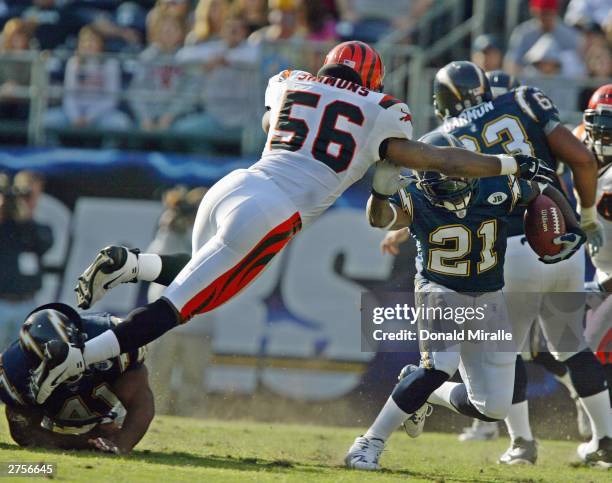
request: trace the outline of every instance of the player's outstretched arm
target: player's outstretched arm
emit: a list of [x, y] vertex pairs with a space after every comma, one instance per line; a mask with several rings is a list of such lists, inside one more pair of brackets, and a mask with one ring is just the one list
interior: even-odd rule
[[106, 437], [91, 438], [90, 444], [98, 450], [118, 454], [128, 454], [138, 442], [144, 437], [155, 414], [153, 394], [149, 386], [147, 366], [142, 365], [136, 369], [125, 371], [113, 386], [113, 391], [125, 408], [127, 413], [121, 429]]
[[509, 155], [485, 155], [460, 148], [448, 147], [438, 147], [412, 140], [395, 138], [391, 138], [384, 141], [381, 147], [381, 156], [398, 165], [418, 171], [426, 171], [431, 170], [441, 172], [449, 176], [458, 176], [474, 178], [504, 175], [517, 175], [524, 179], [540, 181], [547, 183], [552, 181], [551, 177], [553, 173], [542, 161], [537, 158], [521, 154]]
[[410, 226], [412, 222], [411, 216], [406, 212], [393, 204], [387, 199], [372, 194], [368, 200], [367, 205], [367, 214], [368, 220], [371, 226], [388, 230], [396, 230]]

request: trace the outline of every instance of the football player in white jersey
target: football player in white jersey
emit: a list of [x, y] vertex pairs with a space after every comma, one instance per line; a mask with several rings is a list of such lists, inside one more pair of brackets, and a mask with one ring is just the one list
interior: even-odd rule
[[123, 282], [138, 280], [165, 282], [169, 285], [161, 299], [130, 312], [123, 324], [88, 341], [82, 349], [59, 340], [48, 342], [36, 399], [42, 403], [63, 380], [79, 374], [89, 365], [145, 345], [196, 315], [210, 311], [231, 299], [252, 281], [295, 235], [324, 211], [352, 184], [361, 178], [372, 164], [378, 162], [372, 190], [383, 196], [392, 195], [398, 188], [400, 167], [439, 171], [455, 176], [477, 177], [516, 174], [530, 180], [550, 172], [538, 159], [523, 155], [482, 155], [458, 148], [437, 148], [412, 140], [411, 114], [407, 105], [381, 92], [384, 73], [382, 59], [375, 50], [363, 42], [349, 41], [338, 45], [329, 52], [317, 76], [301, 71], [284, 71], [270, 79], [265, 96], [266, 111], [261, 124], [269, 134], [260, 160], [249, 168], [233, 171], [218, 182], [207, 192], [198, 210], [193, 233], [191, 258], [187, 264], [165, 260], [156, 255], [134, 253], [120, 248], [119, 264], [103, 250], [84, 275], [78, 286], [79, 305], [86, 309], [109, 289]]
[[[606, 237], [603, 247], [595, 254], [591, 258], [597, 270], [593, 281], [586, 284], [587, 290], [602, 292], [608, 294], [612, 293], [612, 84], [608, 84], [597, 89], [591, 97], [583, 117], [583, 123], [574, 132], [593, 152], [598, 160], [599, 170], [597, 193], [597, 214], [600, 221], [603, 225]], [[612, 297], [608, 296], [605, 300], [588, 314], [585, 335], [587, 340], [604, 366], [608, 380], [608, 385], [612, 388]]]

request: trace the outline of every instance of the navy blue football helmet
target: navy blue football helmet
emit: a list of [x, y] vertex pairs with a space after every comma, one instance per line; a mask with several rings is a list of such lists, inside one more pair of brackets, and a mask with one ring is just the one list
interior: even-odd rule
[[476, 106], [493, 98], [487, 77], [482, 69], [472, 62], [466, 61], [453, 61], [442, 68], [436, 73], [433, 86], [435, 114], [440, 118], [444, 119], [457, 116], [466, 109]]
[[516, 77], [501, 70], [493, 70], [485, 73], [489, 83], [493, 97], [495, 98], [521, 86], [521, 83]]
[[[476, 179], [461, 177], [449, 177], [443, 174], [433, 171], [416, 171], [417, 187], [422, 190], [425, 197], [433, 206], [443, 208], [455, 213], [460, 218], [464, 218], [471, 201], [475, 198], [478, 180]], [[419, 141], [432, 145], [440, 147], [454, 147], [465, 148], [459, 139], [450, 134], [439, 132], [432, 132], [421, 137]]]

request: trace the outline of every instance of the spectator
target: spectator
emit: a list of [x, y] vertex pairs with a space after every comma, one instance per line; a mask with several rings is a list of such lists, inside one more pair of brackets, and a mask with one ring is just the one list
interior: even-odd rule
[[574, 65], [577, 60], [564, 54], [554, 37], [550, 34], [545, 34], [531, 47], [524, 57], [528, 64], [523, 71], [525, 75], [533, 78], [529, 80], [528, 84], [542, 88], [552, 99], [560, 111], [574, 111], [577, 107], [577, 90], [575, 86], [563, 82], [562, 78], [569, 78], [574, 69]]
[[377, 0], [336, 0], [342, 22], [339, 26], [339, 30], [344, 39], [354, 39], [369, 42], [375, 42], [395, 30], [408, 31], [416, 25], [419, 19], [431, 6], [433, 0], [387, 0], [383, 3]]
[[191, 115], [177, 121], [174, 128], [177, 133], [185, 134], [196, 141], [203, 151], [212, 151], [213, 146], [218, 143], [226, 145], [239, 145], [245, 125], [252, 122], [248, 108], [254, 104], [252, 98], [253, 88], [251, 71], [257, 66], [258, 56], [257, 49], [246, 41], [248, 31], [245, 20], [241, 16], [234, 15], [227, 18], [223, 27], [221, 40], [183, 48], [177, 55], [178, 60], [193, 62], [197, 61], [201, 63], [206, 74], [204, 85], [205, 112]]
[[586, 24], [594, 23], [598, 25], [602, 30], [606, 30], [612, 26], [612, 0], [571, 0], [568, 5], [564, 18], [566, 24], [578, 28]]
[[186, 44], [197, 44], [209, 41], [216, 40], [220, 38], [225, 19], [228, 13], [230, 4], [228, 0], [199, 0], [195, 10], [195, 18], [193, 30], [187, 35]]
[[513, 31], [510, 37], [509, 44], [505, 59], [505, 70], [514, 75], [518, 74], [526, 65], [525, 55], [544, 34], [551, 34], [561, 51], [570, 51], [577, 52], [579, 45], [578, 33], [572, 28], [567, 26], [558, 18], [558, 0], [530, 0], [530, 13], [532, 18], [517, 26]]
[[8, 21], [5, 25], [2, 32], [2, 40], [0, 53], [5, 56], [0, 74], [0, 119], [26, 120], [28, 116], [29, 104], [28, 99], [18, 96], [18, 88], [26, 88], [30, 82], [30, 65], [28, 59], [22, 60], [18, 57], [12, 59], [10, 55], [26, 51], [30, 48], [31, 40], [31, 31], [21, 19], [15, 18]]
[[269, 8], [269, 16], [268, 14], [269, 25], [262, 28], [254, 32], [249, 38], [250, 41], [257, 44], [263, 42], [273, 42], [290, 40], [295, 36], [297, 28], [297, 9], [296, 0], [269, 0], [268, 4]]
[[194, 100], [189, 95], [195, 95], [195, 87], [192, 76], [184, 68], [173, 63], [174, 55], [183, 44], [185, 36], [185, 27], [179, 18], [169, 16], [158, 19], [154, 24], [148, 24], [151, 30], [148, 34], [151, 45], [140, 54], [140, 63], [129, 88], [134, 94], [129, 96], [132, 100], [130, 105], [140, 128], [146, 131], [167, 129], [177, 118], [189, 111]]
[[0, 313], [2, 317], [0, 324], [0, 346], [4, 347], [17, 336], [20, 325], [34, 305], [34, 296], [42, 286], [42, 277], [41, 258], [53, 244], [51, 228], [33, 221], [33, 214], [44, 185], [43, 178], [34, 173], [24, 171], [17, 174], [12, 185], [8, 176], [0, 172], [0, 267]]
[[503, 53], [497, 40], [493, 35], [479, 35], [473, 42], [471, 60], [485, 71], [498, 70], [502, 68]]
[[237, 10], [241, 13], [247, 24], [249, 33], [250, 34], [263, 27], [268, 24], [268, 11], [267, 0], [236, 0]]
[[337, 40], [336, 27], [336, 22], [326, 9], [323, 0], [301, 0], [298, 9], [298, 30], [299, 34], [309, 41], [329, 42]]
[[102, 11], [96, 11], [91, 16], [91, 24], [105, 38], [105, 50], [109, 52], [126, 51], [136, 52], [142, 49], [145, 18], [145, 10], [140, 6], [132, 2], [124, 2], [115, 9], [113, 13]]
[[[151, 25], [156, 22], [161, 18], [172, 17], [177, 19], [184, 25], [192, 25], [193, 21], [192, 17], [191, 4], [191, 0], [157, 0], [154, 7], [149, 12], [146, 18], [146, 28], [147, 32], [153, 32], [154, 30]], [[150, 43], [152, 39], [146, 39]]]
[[91, 25], [82, 28], [79, 34], [77, 51], [75, 55], [69, 59], [65, 70], [63, 105], [59, 108], [50, 109], [47, 113], [45, 119], [46, 128], [61, 128], [69, 125], [78, 128], [91, 126], [105, 129], [118, 130], [127, 128], [130, 124], [129, 117], [118, 109], [119, 96], [121, 85], [121, 74], [119, 62], [113, 58], [107, 58], [100, 56], [104, 51], [104, 39]]
[[81, 18], [72, 12], [70, 3], [63, 3], [57, 0], [33, 0], [31, 6], [23, 11], [21, 18], [34, 28], [34, 34], [42, 50], [43, 49], [55, 49], [64, 43], [68, 37], [76, 35], [83, 24]]

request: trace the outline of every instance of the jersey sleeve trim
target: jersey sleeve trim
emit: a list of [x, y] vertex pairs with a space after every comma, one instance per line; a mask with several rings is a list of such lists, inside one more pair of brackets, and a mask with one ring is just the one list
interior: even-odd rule
[[394, 105], [401, 103], [403, 102], [389, 95], [386, 95], [379, 101], [379, 105], [385, 109], [387, 109]]
[[523, 86], [515, 90], [515, 98], [519, 106], [523, 112], [533, 119], [534, 121], [539, 122], [539, 120], [535, 113], [529, 105], [525, 97], [526, 93], [526, 86]]

